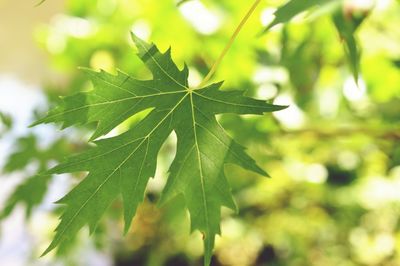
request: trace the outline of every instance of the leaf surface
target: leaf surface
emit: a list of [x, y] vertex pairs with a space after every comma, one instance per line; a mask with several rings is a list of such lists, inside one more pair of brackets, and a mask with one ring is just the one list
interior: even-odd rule
[[231, 139], [217, 121], [214, 115], [225, 113], [248, 114], [260, 114], [280, 110], [286, 107], [273, 105], [244, 96], [241, 91], [220, 91], [221, 83], [213, 84], [204, 88], [194, 89], [188, 87], [188, 68], [179, 69], [171, 59], [170, 49], [162, 54], [156, 46], [145, 42], [133, 35], [133, 39], [139, 51], [138, 55], [153, 75], [152, 80], [139, 80], [120, 72], [115, 76], [104, 72], [88, 71], [94, 84], [94, 90], [64, 98], [62, 104], [36, 123], [62, 122], [63, 127], [94, 122], [98, 125], [91, 139], [95, 139], [106, 134], [129, 117], [143, 110], [150, 109], [150, 113], [131, 129], [115, 137], [94, 141], [96, 146], [83, 153], [72, 157], [47, 172], [48, 174], [87, 171], [87, 177], [59, 202], [66, 205], [52, 242], [44, 254], [52, 250], [65, 240], [76, 234], [81, 227], [88, 224], [92, 232], [107, 208], [118, 196], [122, 194], [124, 209], [125, 231], [129, 230], [130, 225], [139, 203], [143, 202], [146, 186], [150, 177], [154, 176], [156, 168], [156, 160], [159, 149], [173, 130], [177, 135], [177, 152], [170, 168], [168, 180], [161, 197], [161, 204], [182, 193], [190, 214], [192, 230], [200, 230], [204, 237], [205, 265], [209, 265], [214, 244], [215, 235], [220, 233], [220, 206], [236, 209], [224, 171], [224, 164], [233, 163], [260, 174], [267, 175], [246, 153], [244, 148]]

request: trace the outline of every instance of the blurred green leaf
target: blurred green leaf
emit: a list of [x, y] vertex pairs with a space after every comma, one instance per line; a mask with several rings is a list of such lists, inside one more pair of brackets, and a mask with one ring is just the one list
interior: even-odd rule
[[11, 116], [2, 112], [0, 112], [0, 137], [7, 132], [12, 128], [13, 121]]
[[264, 29], [263, 33], [267, 32], [270, 29], [274, 26], [281, 23], [286, 23], [288, 22], [297, 15], [309, 9], [319, 5], [323, 5], [330, 2], [335, 1], [342, 1], [340, 0], [291, 0], [277, 9], [274, 14], [274, 20]]
[[4, 207], [0, 208], [0, 219], [7, 217], [13, 210], [17, 204], [22, 203], [26, 205], [26, 216], [29, 217], [32, 211], [33, 207], [41, 203], [47, 191], [48, 182], [52, 175], [41, 174], [48, 166], [52, 162], [61, 160], [73, 151], [76, 147], [70, 144], [63, 138], [58, 139], [52, 143], [47, 147], [43, 148], [39, 147], [37, 137], [31, 133], [30, 135], [22, 137], [17, 140], [17, 150], [9, 156], [7, 161], [3, 169], [5, 173], [9, 173], [17, 171], [27, 170], [27, 167], [32, 164], [36, 164], [37, 169], [36, 170], [39, 174], [29, 177], [18, 186], [8, 199]]
[[62, 137], [53, 142], [49, 147], [44, 148], [40, 148], [38, 144], [37, 136], [32, 134], [19, 138], [16, 142], [16, 151], [9, 156], [6, 163], [4, 167], [4, 172], [9, 173], [16, 171], [25, 169], [30, 163], [37, 163], [38, 171], [42, 171], [46, 169], [48, 163], [52, 160], [58, 161], [62, 159], [70, 152], [74, 149], [73, 145], [67, 143], [66, 139]]
[[33, 207], [41, 203], [47, 191], [48, 182], [51, 176], [49, 175], [36, 175], [29, 178], [26, 181], [19, 185], [5, 204], [5, 207], [1, 210], [0, 215], [0, 220], [5, 218], [12, 212], [16, 205], [21, 203], [26, 205], [26, 215], [28, 219], [31, 214]]
[[341, 39], [344, 43], [345, 52], [349, 62], [351, 71], [353, 75], [355, 82], [358, 83], [358, 80], [360, 68], [360, 55], [361, 53], [359, 47], [356, 40], [354, 36], [356, 29], [358, 28], [362, 21], [356, 21], [348, 17], [345, 17], [343, 10], [338, 10], [333, 16], [333, 20], [336, 27], [339, 33]]
[[25, 136], [17, 140], [17, 150], [10, 155], [4, 167], [4, 172], [9, 173], [18, 170], [22, 170], [31, 162], [38, 158], [39, 152], [37, 149], [37, 141], [36, 136], [32, 135]]

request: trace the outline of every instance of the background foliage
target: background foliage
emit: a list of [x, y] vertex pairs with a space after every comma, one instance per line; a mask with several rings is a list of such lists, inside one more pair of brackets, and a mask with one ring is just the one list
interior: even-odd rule
[[[289, 24], [275, 26], [266, 34], [256, 37], [269, 23], [275, 7], [281, 6], [285, 1], [264, 1], [240, 35], [218, 70], [215, 80], [225, 80], [225, 87], [246, 90], [248, 95], [271, 100], [278, 104], [291, 105], [287, 110], [264, 117], [225, 115], [220, 117], [221, 123], [238, 142], [249, 147], [249, 152], [272, 177], [268, 179], [232, 166], [225, 167], [239, 210], [238, 215], [223, 209], [222, 237], [217, 240], [213, 265], [398, 265], [400, 246], [399, 221], [400, 197], [400, 130], [399, 126], [400, 78], [400, 8], [398, 1], [347, 1], [339, 10], [329, 5], [315, 8], [297, 17]], [[171, 44], [173, 57], [180, 67], [185, 61], [191, 68], [190, 82], [197, 85], [224, 47], [234, 28], [250, 4], [246, 1], [211, 0], [187, 1], [179, 5], [172, 0], [68, 0], [65, 14], [56, 15], [50, 24], [42, 25], [34, 32], [38, 43], [50, 55], [53, 68], [66, 78], [63, 84], [44, 82], [50, 106], [57, 103], [57, 95], [89, 90], [92, 86], [87, 77], [77, 66], [106, 70], [115, 73], [117, 68], [136, 76], [149, 75], [136, 57], [129, 36], [130, 31], [156, 43], [164, 52]], [[155, 180], [148, 190], [146, 202], [139, 208], [132, 229], [124, 239], [121, 235], [123, 224], [119, 215], [122, 209], [120, 201], [114, 204], [96, 232], [94, 241], [97, 247], [113, 258], [117, 265], [200, 265], [202, 253], [201, 236], [189, 234], [189, 225], [186, 213], [177, 211], [180, 198], [160, 209], [154, 205], [166, 180], [166, 169], [174, 155], [174, 138], [163, 147]], [[74, 152], [85, 149], [84, 140], [91, 128], [81, 127], [78, 131], [47, 146], [39, 145], [40, 136], [24, 136], [18, 140], [15, 150], [3, 167], [3, 173], [26, 170], [26, 179], [2, 209], [2, 217], [6, 218], [17, 202], [26, 203], [27, 215], [45, 197], [47, 180], [38, 180], [33, 173]], [[87, 234], [83, 231], [71, 246], [60, 250], [61, 257], [48, 259], [69, 265], [79, 264], [75, 251], [85, 249]], [[361, 52], [359, 63], [350, 64], [342, 42], [354, 37]], [[0, 127], [0, 134], [6, 134], [12, 123], [5, 113], [1, 118], [5, 126]], [[32, 256], [36, 259], [52, 236], [51, 230]], [[356, 86], [352, 71], [357, 64], [361, 74]], [[137, 121], [126, 121], [118, 130], [124, 131]], [[83, 177], [79, 175], [70, 178], [76, 183]]]

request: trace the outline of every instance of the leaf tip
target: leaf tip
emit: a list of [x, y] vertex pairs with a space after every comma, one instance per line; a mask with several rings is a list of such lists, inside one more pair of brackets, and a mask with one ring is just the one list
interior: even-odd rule
[[140, 43], [144, 41], [136, 35], [132, 30], [130, 33], [132, 41], [133, 41], [136, 46]]
[[271, 27], [269, 26], [267, 26], [267, 27], [257, 33], [256, 36], [257, 37], [259, 38], [263, 36], [268, 32]]
[[86, 73], [96, 73], [96, 71], [92, 69], [87, 67], [80, 66], [79, 65], [78, 70], [82, 71]]
[[259, 170], [259, 174], [260, 174], [265, 177], [270, 178], [272, 177], [264, 170], [260, 168]]
[[145, 54], [150, 48], [151, 45], [149, 44], [134, 33], [131, 30], [130, 35], [131, 33], [131, 38], [134, 43], [134, 44], [138, 50], [139, 53], [137, 54], [141, 55]]
[[274, 105], [275, 109], [274, 111], [280, 111], [285, 109], [289, 107], [291, 105]]
[[132, 31], [130, 31], [131, 38], [134, 42], [136, 39], [137, 38], [138, 38], [134, 32]]
[[123, 236], [126, 236], [130, 230], [131, 224], [130, 222], [125, 221], [124, 229], [123, 232]]
[[203, 232], [202, 235], [204, 243], [204, 266], [208, 266], [211, 264], [213, 248], [214, 241], [211, 238], [213, 237], [209, 235], [205, 235]]
[[96, 134], [96, 132], [93, 134], [92, 134], [88, 141], [88, 142], [92, 142], [96, 140], [99, 136], [96, 136], [99, 134]]
[[45, 256], [55, 248], [55, 244], [54, 246], [53, 241], [47, 248], [40, 256], [40, 258], [44, 257]]
[[32, 122], [29, 126], [28, 124], [28, 128], [32, 128], [42, 123], [42, 119], [39, 119], [39, 120]]

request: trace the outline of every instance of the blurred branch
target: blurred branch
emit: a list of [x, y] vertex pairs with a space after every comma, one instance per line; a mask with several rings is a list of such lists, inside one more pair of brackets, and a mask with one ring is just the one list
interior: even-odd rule
[[36, 4], [35, 7], [37, 7], [44, 3], [46, 0], [42, 0]]
[[307, 134], [311, 134], [323, 138], [341, 137], [345, 137], [354, 135], [358, 134], [362, 134], [370, 137], [387, 140], [400, 140], [400, 129], [398, 128], [386, 129], [388, 130], [358, 127], [356, 128], [346, 128], [326, 129], [326, 130], [319, 128], [312, 128], [297, 130], [282, 130], [276, 135], [292, 135]]

